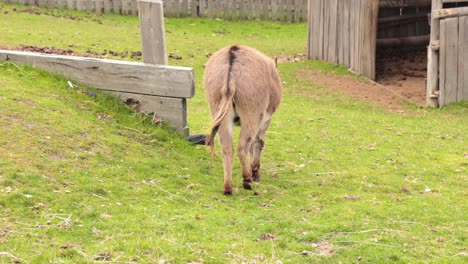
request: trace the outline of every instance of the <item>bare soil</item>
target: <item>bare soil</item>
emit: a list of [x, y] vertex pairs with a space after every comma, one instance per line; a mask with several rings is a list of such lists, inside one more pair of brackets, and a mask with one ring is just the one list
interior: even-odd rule
[[323, 84], [329, 89], [335, 92], [346, 94], [360, 100], [375, 102], [384, 106], [391, 111], [396, 111], [401, 112], [405, 102], [408, 102], [423, 106], [425, 105], [425, 82], [427, 63], [427, 56], [425, 48], [413, 48], [409, 49], [392, 49], [382, 50], [378, 52], [376, 62], [377, 67], [376, 72], [376, 82], [369, 81], [365, 82], [354, 77], [350, 76], [337, 76], [333, 74], [324, 74], [318, 71], [304, 71], [299, 73], [299, 78], [309, 79], [313, 85]]

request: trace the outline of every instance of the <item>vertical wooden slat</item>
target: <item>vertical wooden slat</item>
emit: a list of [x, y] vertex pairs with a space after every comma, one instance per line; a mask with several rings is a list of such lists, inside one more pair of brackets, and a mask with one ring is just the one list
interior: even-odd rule
[[350, 21], [349, 38], [350, 36], [349, 57], [350, 61], [349, 62], [349, 68], [354, 70], [355, 59], [354, 54], [355, 47], [356, 23], [356, 14], [355, 10], [356, 2], [359, 0], [349, 0], [350, 2], [349, 11]]
[[462, 71], [460, 71], [460, 75], [463, 78], [460, 78], [459, 91], [457, 98], [458, 101], [468, 101], [468, 16], [464, 16], [466, 17], [460, 18], [460, 33], [459, 38], [461, 41], [460, 48], [461, 50], [460, 57], [463, 58], [461, 63], [462, 65]]
[[101, 0], [95, 0], [95, 10], [96, 14], [100, 15], [101, 13], [102, 15], [103, 4]]
[[321, 58], [319, 50], [320, 40], [320, 25], [322, 5], [323, 0], [309, 0], [309, 6], [308, 8], [310, 13], [309, 15], [309, 31], [308, 29], [309, 35], [308, 37], [309, 41], [309, 59], [317, 59]]
[[118, 14], [122, 13], [121, 12], [121, 0], [112, 0], [113, 8], [113, 13]]
[[284, 21], [290, 22], [291, 19], [290, 14], [290, 8], [291, 0], [284, 0]]
[[199, 0], [199, 16], [201, 17], [205, 17], [206, 13], [206, 8], [207, 4], [206, 0]]
[[231, 11], [232, 20], [236, 20], [238, 17], [239, 6], [238, 5], [239, 1], [235, 0], [231, 0], [231, 5], [232, 9], [231, 7], [232, 13]]
[[167, 65], [168, 63], [166, 48], [165, 33], [164, 25], [163, 4], [161, 0], [142, 0], [138, 2], [142, 43], [142, 52], [143, 62], [147, 63]]
[[[432, 14], [431, 19], [431, 26], [430, 43], [428, 49], [428, 61], [427, 72], [426, 95], [426, 105], [433, 107], [438, 107], [438, 102], [437, 97], [434, 96], [439, 89], [439, 52], [432, 48], [435, 44], [440, 38], [440, 22]], [[432, 0], [432, 11], [440, 9], [442, 6], [441, 0]]]
[[350, 2], [349, 0], [345, 0], [341, 3], [342, 7], [341, 9], [343, 13], [341, 14], [342, 18], [342, 22], [341, 24], [342, 28], [341, 32], [342, 36], [342, 41], [341, 47], [342, 51], [342, 60], [341, 64], [347, 67], [349, 67], [349, 48], [350, 44], [349, 42], [350, 16], [350, 12], [349, 7]]
[[198, 0], [191, 0], [191, 16], [194, 17], [200, 16], [199, 15], [197, 9], [198, 11]]
[[224, 20], [228, 20], [230, 16], [230, 7], [231, 1], [229, 0], [224, 0]]
[[445, 104], [445, 92], [446, 70], [445, 72], [446, 64], [446, 52], [445, 54], [446, 48], [446, 20], [444, 19], [440, 21], [440, 42], [439, 63], [439, 71], [440, 76], [439, 85], [439, 103], [438, 101], [439, 106], [441, 106]]
[[324, 41], [325, 31], [325, 4], [327, 0], [320, 0], [321, 4], [320, 5], [319, 16], [320, 16], [319, 20], [319, 24], [318, 47], [318, 58], [322, 60], [326, 59], [325, 58], [324, 49], [324, 45], [325, 39]]
[[323, 44], [323, 60], [328, 61], [329, 61], [329, 51], [330, 25], [330, 18], [331, 20], [330, 13], [330, 0], [325, 0], [324, 3], [324, 18], [323, 16], [324, 22], [324, 32], [323, 39], [324, 37]]
[[245, 9], [245, 1], [243, 0], [239, 0], [239, 20], [243, 20], [245, 17], [245, 13], [244, 15]]
[[343, 9], [345, 0], [343, 2], [343, 0], [337, 2], [338, 6], [337, 11], [338, 9], [337, 16], [337, 63], [339, 64], [343, 64], [344, 57], [343, 50], [343, 45], [344, 41], [343, 40], [344, 34], [343, 30], [344, 26], [344, 11]]
[[180, 9], [180, 16], [184, 17], [188, 16], [188, 0], [182, 0], [182, 1]]
[[268, 0], [262, 0], [263, 12], [263, 19], [266, 20], [270, 20], [269, 9], [269, 5], [270, 1]]
[[253, 11], [254, 13], [253, 6], [253, 0], [248, 0], [248, 19], [251, 20], [252, 20], [253, 16]]
[[280, 21], [284, 21], [285, 15], [284, 11], [285, 1], [287, 0], [279, 0], [278, 3], [279, 15], [279, 19]]
[[458, 45], [458, 30], [459, 18], [447, 18], [446, 21], [445, 37], [446, 39], [446, 51], [445, 49], [446, 56], [445, 61], [446, 59], [445, 70], [446, 74], [444, 92], [445, 90], [444, 101], [445, 104], [455, 102], [457, 101], [458, 75]]
[[104, 14], [105, 13], [110, 13], [111, 11], [111, 0], [104, 0], [103, 5]]
[[[303, 2], [302, 16], [302, 20], [303, 22], [307, 21], [310, 17], [307, 15], [308, 9], [305, 8], [308, 6], [307, 0], [302, 0]], [[347, 1], [349, 0], [345, 0]]]
[[328, 61], [332, 63], [337, 63], [337, 21], [338, 17], [337, 14], [338, 4], [338, 0], [329, 0], [329, 11], [330, 9], [329, 16], [329, 28], [328, 35], [329, 33], [328, 40]]
[[278, 0], [272, 0], [271, 3], [271, 19], [274, 21], [278, 20]]
[[180, 15], [180, 1], [178, 0], [172, 0], [172, 3], [174, 7], [174, 11], [173, 16], [175, 17], [179, 17]]

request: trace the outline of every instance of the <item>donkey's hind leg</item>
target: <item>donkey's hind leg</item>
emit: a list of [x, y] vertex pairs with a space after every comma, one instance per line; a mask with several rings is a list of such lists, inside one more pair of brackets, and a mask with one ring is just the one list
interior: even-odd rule
[[240, 136], [238, 144], [238, 155], [242, 169], [243, 185], [244, 189], [252, 190], [251, 184], [252, 182], [252, 174], [250, 158], [250, 154], [253, 142], [255, 138], [256, 134], [258, 130], [258, 120], [248, 120], [247, 118], [241, 117], [241, 127]]
[[233, 131], [233, 124], [231, 119], [227, 118], [221, 125], [218, 130], [218, 135], [220, 143], [222, 147], [223, 166], [224, 172], [224, 195], [231, 195], [233, 186], [232, 177], [233, 155], [234, 155], [233, 148], [233, 141], [232, 137]]
[[264, 147], [265, 141], [265, 135], [268, 128], [271, 122], [271, 115], [265, 114], [264, 114], [254, 141], [252, 145], [252, 166], [251, 166], [253, 181], [258, 182], [260, 181], [260, 159], [262, 151]]

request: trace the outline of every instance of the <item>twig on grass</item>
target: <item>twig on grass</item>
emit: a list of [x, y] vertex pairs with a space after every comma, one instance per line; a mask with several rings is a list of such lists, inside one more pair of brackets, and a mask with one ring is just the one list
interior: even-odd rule
[[143, 132], [133, 128], [123, 126], [124, 129], [130, 130], [141, 134], [145, 136], [145, 137], [149, 137], [149, 135], [148, 135]]
[[333, 243], [348, 243], [365, 244], [369, 244], [379, 246], [390, 247], [395, 248], [398, 246], [387, 244], [377, 243], [373, 242], [359, 241], [354, 241], [350, 240], [348, 241], [333, 241]]
[[23, 262], [27, 262], [27, 261], [12, 254], [7, 252], [0, 252], [0, 257], [3, 256], [18, 260], [22, 261]]

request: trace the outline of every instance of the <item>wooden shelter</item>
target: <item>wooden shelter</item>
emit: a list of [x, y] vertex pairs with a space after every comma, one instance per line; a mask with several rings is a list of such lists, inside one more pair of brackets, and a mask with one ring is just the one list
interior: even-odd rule
[[318, 59], [344, 65], [352, 70], [373, 80], [376, 80], [376, 50], [385, 47], [396, 47], [419, 46], [427, 47], [428, 53], [428, 63], [426, 93], [426, 101], [428, 106], [441, 106], [448, 103], [468, 100], [468, 0], [309, 0], [309, 18], [308, 55], [309, 59]]

